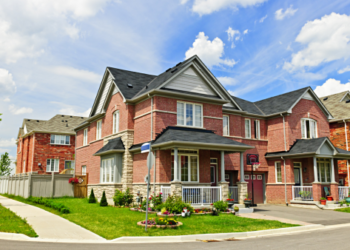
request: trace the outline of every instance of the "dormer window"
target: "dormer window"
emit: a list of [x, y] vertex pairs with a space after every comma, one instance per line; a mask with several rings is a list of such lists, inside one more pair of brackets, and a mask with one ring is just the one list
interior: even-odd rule
[[301, 118], [301, 125], [302, 135], [302, 139], [310, 139], [317, 138], [317, 123], [315, 120], [307, 118], [303, 118], [302, 120]]

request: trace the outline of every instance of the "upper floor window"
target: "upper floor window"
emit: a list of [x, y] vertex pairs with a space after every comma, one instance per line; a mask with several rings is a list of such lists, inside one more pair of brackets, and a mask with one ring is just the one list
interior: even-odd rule
[[119, 110], [118, 110], [114, 112], [113, 115], [113, 133], [115, 133], [119, 132]]
[[245, 138], [251, 138], [251, 120], [249, 119], [245, 119]]
[[203, 117], [202, 113], [203, 113], [202, 109], [202, 105], [183, 102], [177, 102], [177, 125], [190, 126], [199, 127], [203, 127]]
[[102, 129], [102, 120], [98, 120], [100, 121], [97, 121], [96, 130], [96, 140], [101, 139]]
[[303, 118], [302, 120], [301, 118], [301, 122], [302, 138], [304, 139], [308, 139], [317, 138], [317, 123], [315, 120], [307, 118]]
[[225, 136], [229, 136], [229, 116], [223, 116], [223, 135]]
[[256, 139], [260, 139], [260, 120], [255, 120], [254, 123], [255, 127], [254, 125], [255, 133], [255, 137]]
[[84, 128], [83, 140], [83, 144], [84, 146], [88, 144], [88, 128], [86, 128], [85, 130]]
[[52, 133], [50, 143], [52, 144], [65, 145], [69, 145], [70, 143], [70, 136], [62, 135], [53, 135]]

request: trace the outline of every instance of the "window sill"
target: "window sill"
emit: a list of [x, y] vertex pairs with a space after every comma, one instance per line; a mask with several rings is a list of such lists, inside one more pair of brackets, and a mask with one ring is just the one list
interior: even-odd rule
[[180, 125], [175, 125], [178, 127], [190, 128], [201, 129], [205, 130], [207, 128], [201, 127], [192, 126]]
[[50, 145], [54, 145], [57, 146], [55, 145], [66, 146], [71, 146], [71, 144], [58, 144], [50, 143]]

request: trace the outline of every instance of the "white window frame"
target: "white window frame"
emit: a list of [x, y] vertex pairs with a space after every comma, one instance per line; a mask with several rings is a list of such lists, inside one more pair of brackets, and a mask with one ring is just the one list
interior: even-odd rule
[[120, 114], [119, 110], [116, 110], [113, 114], [113, 134], [118, 133], [119, 131]]
[[[281, 161], [275, 161], [275, 177], [276, 183], [282, 183], [282, 165]], [[278, 181], [277, 166], [278, 162], [280, 165], [281, 179], [281, 181]]]
[[[178, 124], [178, 118], [177, 120], [177, 124], [178, 126], [195, 127], [203, 128], [203, 105], [198, 103], [194, 103], [188, 102], [178, 101], [177, 104], [180, 103], [182, 103], [184, 106], [184, 111], [183, 109], [184, 116], [183, 118], [184, 124]], [[192, 105], [193, 106], [192, 111], [192, 125], [186, 125], [186, 104]], [[201, 107], [201, 126], [199, 126], [196, 124], [195, 113], [195, 107], [196, 105]], [[177, 115], [178, 117], [178, 113], [177, 111]]]
[[[59, 159], [54, 159], [50, 158], [46, 160], [46, 172], [49, 173], [55, 172], [59, 172]], [[50, 161], [49, 166], [50, 164], [50, 169], [48, 169], [48, 161]], [[53, 163], [53, 171], [52, 168], [52, 161]]]
[[[180, 168], [180, 181], [187, 183], [199, 183], [199, 157], [198, 150], [190, 150], [193, 151], [197, 151], [197, 153], [182, 153], [178, 152], [178, 165]], [[181, 168], [181, 156], [185, 156], [189, 157], [188, 173], [188, 181], [182, 181]], [[191, 170], [190, 157], [192, 156], [196, 156], [197, 158], [197, 181], [191, 181]], [[183, 150], [187, 150], [185, 149], [180, 149], [177, 151]], [[171, 155], [174, 155], [173, 151]], [[173, 168], [172, 172], [174, 170]]]
[[318, 138], [318, 130], [317, 121], [313, 119], [309, 118], [302, 118], [301, 121], [301, 138], [303, 139], [313, 139], [312, 135], [310, 138], [307, 137], [307, 130], [306, 121], [309, 121], [310, 125], [310, 136], [312, 133], [311, 129], [311, 125], [310, 121], [315, 123], [314, 124], [313, 128], [315, 131], [315, 138]]
[[[229, 136], [230, 134], [230, 127], [229, 124], [230, 126], [229, 117], [228, 115], [223, 115], [223, 136]], [[225, 134], [225, 125], [224, 120], [225, 122], [225, 116], [227, 119], [227, 130]]]
[[64, 170], [65, 168], [66, 170], [65, 166], [66, 168], [66, 162], [71, 162], [71, 166], [72, 168], [70, 169], [75, 169], [75, 161], [73, 160], [65, 160]]
[[[64, 145], [68, 146], [72, 145], [70, 143], [70, 135], [65, 135], [51, 134], [50, 137], [50, 144], [53, 145]], [[62, 142], [62, 137], [64, 137], [64, 143], [60, 143]], [[68, 144], [66, 143], [67, 139], [68, 138], [69, 138], [69, 142]], [[54, 137], [54, 142], [52, 142], [52, 138]]]
[[255, 139], [260, 139], [261, 137], [260, 130], [261, 132], [260, 124], [260, 120], [255, 120], [254, 123], [255, 135]]
[[85, 128], [83, 132], [83, 146], [87, 145], [88, 143], [88, 128]]
[[82, 175], [86, 175], [86, 168], [87, 170], [86, 165], [84, 165], [81, 167], [81, 171]]
[[[111, 158], [106, 158], [101, 160], [100, 173], [100, 183], [115, 183], [116, 181], [116, 170], [117, 172], [116, 163], [116, 159], [113, 157], [109, 157]], [[103, 164], [109, 162], [107, 161], [111, 161], [111, 167], [109, 170], [109, 177], [110, 177], [108, 181], [107, 180], [107, 171], [104, 170], [105, 166], [107, 169], [106, 165]], [[112, 179], [113, 176], [113, 181]]]
[[[245, 119], [245, 126], [244, 124], [245, 132], [245, 138], [250, 139], [251, 139], [251, 119]], [[249, 135], [247, 129], [246, 128], [246, 124], [248, 120], [249, 124]]]
[[[321, 183], [331, 183], [331, 177], [332, 173], [331, 172], [332, 170], [331, 161], [334, 159], [330, 158], [326, 158], [322, 157], [324, 158], [317, 158], [317, 163], [318, 177], [318, 181]], [[321, 165], [320, 167], [319, 163], [323, 163], [325, 168], [324, 179], [325, 177], [325, 182], [322, 181], [321, 174]], [[328, 165], [329, 171], [326, 171], [326, 162]], [[329, 173], [329, 177], [328, 175], [327, 173]]]
[[99, 119], [96, 123], [96, 140], [98, 140], [102, 138], [102, 118], [100, 121]]

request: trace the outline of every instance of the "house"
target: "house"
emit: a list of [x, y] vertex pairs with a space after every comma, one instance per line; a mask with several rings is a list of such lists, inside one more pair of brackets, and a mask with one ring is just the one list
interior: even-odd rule
[[48, 120], [44, 120], [24, 119], [22, 126], [19, 130], [17, 140], [17, 155], [16, 174], [26, 173], [30, 172], [33, 173], [44, 174], [59, 173], [66, 169], [73, 169], [75, 164], [75, 131], [73, 129], [88, 118], [83, 117], [64, 115], [57, 115]]
[[[329, 127], [330, 125], [330, 138], [333, 144], [337, 147], [347, 151], [349, 150], [348, 137], [350, 140], [350, 92], [348, 91], [322, 97], [320, 98], [323, 103], [332, 114], [334, 118], [330, 120]], [[339, 170], [339, 184], [342, 186], [350, 186], [349, 178], [349, 166], [348, 161], [343, 160], [338, 162]]]
[[300, 198], [318, 201], [323, 195], [323, 186], [329, 187], [336, 200], [338, 167], [334, 159], [350, 159], [350, 153], [335, 147], [329, 139], [329, 122], [333, 117], [315, 94], [310, 87], [305, 88], [256, 102], [252, 102], [232, 96], [227, 91], [198, 57], [194, 56], [156, 76], [107, 67], [88, 119], [75, 128], [77, 134], [76, 149], [76, 174], [89, 173], [89, 192], [93, 188], [97, 197], [101, 197], [102, 191], [106, 191], [107, 198], [111, 199], [116, 189], [126, 190], [128, 187], [136, 195], [146, 196], [147, 154], [141, 153], [141, 145], [146, 142], [150, 142], [155, 156], [155, 165], [151, 171], [152, 192], [181, 195], [184, 200], [196, 205], [209, 204], [219, 199], [226, 199], [229, 195], [242, 204], [246, 194], [254, 198], [254, 203], [286, 203]]

